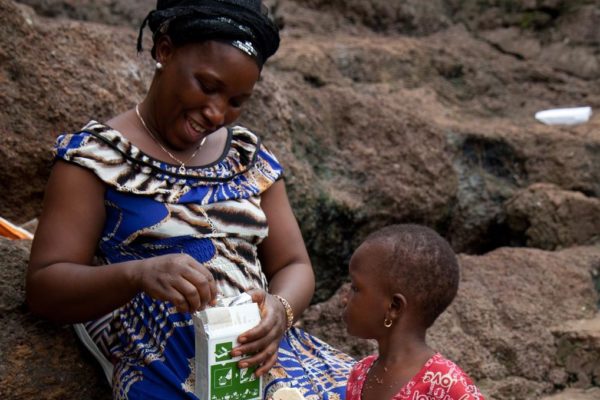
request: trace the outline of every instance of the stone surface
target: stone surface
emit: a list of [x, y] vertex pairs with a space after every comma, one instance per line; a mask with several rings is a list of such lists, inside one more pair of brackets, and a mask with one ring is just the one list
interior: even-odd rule
[[[429, 344], [456, 362], [472, 376], [490, 399], [534, 399], [553, 391], [555, 387], [564, 387], [576, 382], [583, 387], [591, 386], [593, 356], [597, 354], [596, 309], [598, 294], [590, 277], [600, 270], [600, 246], [573, 248], [556, 252], [528, 249], [502, 248], [482, 256], [461, 255], [459, 259], [462, 271], [459, 293], [453, 304], [436, 322], [428, 334]], [[344, 288], [325, 303], [314, 305], [303, 316], [304, 328], [358, 358], [374, 352], [373, 343], [347, 336], [340, 316], [343, 308]], [[566, 357], [572, 362], [567, 366], [563, 345], [555, 339], [556, 335], [569, 340], [572, 346], [586, 344], [588, 349]], [[585, 372], [588, 379], [573, 380], [574, 371]], [[566, 326], [562, 330], [553, 327], [569, 320], [583, 320]], [[579, 365], [570, 365], [579, 356], [586, 360]]]
[[560, 393], [549, 396], [545, 396], [540, 400], [596, 400], [600, 398], [600, 388], [592, 388], [584, 390], [578, 389], [568, 389]]
[[148, 61], [137, 57], [135, 47], [136, 36], [132, 29], [109, 28], [99, 25], [38, 17], [31, 8], [6, 0], [0, 2], [0, 116], [1, 158], [11, 160], [10, 167], [0, 169], [0, 186], [12, 189], [4, 191], [0, 206], [0, 215], [20, 224], [37, 216], [51, 161], [50, 149], [55, 137], [62, 132], [77, 130], [91, 119], [105, 120], [118, 111], [130, 107], [140, 100], [146, 89], [151, 66]]
[[553, 328], [552, 332], [557, 339], [557, 344], [558, 348], [557, 355], [562, 366], [564, 366], [569, 376], [570, 386], [585, 388], [595, 385], [600, 381], [600, 313], [595, 318], [575, 321], [570, 321]]
[[60, 326], [41, 320], [28, 312], [25, 303], [24, 283], [27, 263], [29, 256], [28, 243], [24, 241], [11, 241], [0, 237], [0, 324], [2, 331], [0, 338], [0, 398], [8, 400], [41, 399], [78, 399], [107, 400], [111, 398], [110, 389], [100, 368], [82, 345], [78, 341], [72, 329], [68, 326]]
[[99, 22], [112, 25], [125, 25], [135, 27], [139, 26], [146, 15], [156, 4], [156, 0], [130, 0], [126, 1], [110, 0], [19, 0], [20, 3], [26, 4], [35, 9], [38, 14], [49, 17], [72, 19], [77, 20]]
[[[285, 166], [289, 196], [303, 232], [317, 276], [316, 307], [305, 315], [304, 325], [314, 330], [324, 314], [323, 335], [355, 356], [374, 350], [373, 344], [347, 341], [339, 319], [339, 295], [329, 299], [346, 280], [347, 263], [354, 248], [367, 233], [385, 224], [410, 221], [429, 225], [448, 238], [458, 252], [474, 254], [461, 256], [464, 272], [462, 294], [432, 332], [432, 340], [468, 369], [494, 399], [534, 399], [570, 384], [571, 374], [556, 361], [556, 339], [547, 328], [564, 321], [591, 318], [596, 301], [589, 269], [596, 263], [595, 247], [569, 249], [558, 252], [497, 248], [503, 246], [567, 247], [577, 243], [598, 243], [591, 226], [583, 241], [574, 222], [594, 213], [600, 192], [600, 119], [596, 112], [589, 123], [573, 127], [546, 127], [533, 120], [534, 112], [551, 107], [585, 105], [600, 109], [600, 81], [597, 71], [599, 1], [538, 0], [510, 1], [449, 0], [428, 2], [273, 0], [268, 2], [284, 27], [280, 52], [267, 64], [241, 122], [259, 133]], [[153, 64], [147, 52], [139, 56], [135, 53], [136, 28], [153, 1], [0, 0], [0, 155], [7, 166], [0, 169], [0, 216], [22, 224], [39, 216], [44, 185], [50, 170], [51, 146], [59, 133], [76, 130], [92, 118], [102, 121], [135, 105], [143, 96], [152, 76]], [[9, 260], [0, 266], [0, 276], [8, 282], [2, 288], [2, 323], [11, 329], [0, 346], [0, 398], [32, 398], [41, 387], [49, 388], [49, 398], [110, 398], [100, 372], [77, 345], [70, 329], [47, 324], [28, 314], [22, 303], [22, 281], [23, 251], [2, 246]], [[518, 210], [520, 220], [549, 228], [533, 235], [511, 223]], [[555, 199], [538, 213], [534, 199]], [[548, 210], [559, 210], [560, 220], [550, 221]], [[551, 190], [538, 190], [540, 184], [553, 185]], [[532, 367], [538, 355], [543, 367]]]
[[381, 32], [390, 31], [418, 34], [428, 34], [439, 30], [449, 25], [450, 21], [446, 13], [446, 6], [444, 0], [435, 0], [427, 1], [411, 0], [399, 2], [384, 0], [296, 0], [296, 3], [323, 10], [332, 11], [337, 15], [342, 14], [348, 22], [364, 24], [372, 30]]
[[485, 31], [480, 35], [503, 51], [525, 59], [533, 59], [540, 55], [542, 48], [540, 41], [531, 34], [529, 34], [515, 27], [508, 28], [502, 28], [495, 30]]
[[25, 275], [29, 254], [27, 246], [29, 241], [13, 241], [0, 237], [0, 258], [1, 262], [0, 273], [0, 313], [12, 311], [22, 305], [25, 293]]
[[598, 241], [600, 236], [600, 200], [596, 198], [590, 198], [579, 192], [565, 191], [554, 185], [546, 184], [534, 184], [528, 188], [517, 191], [505, 204], [508, 225], [512, 231], [511, 235], [515, 237], [524, 236], [526, 244], [531, 247], [550, 249], [593, 243]]

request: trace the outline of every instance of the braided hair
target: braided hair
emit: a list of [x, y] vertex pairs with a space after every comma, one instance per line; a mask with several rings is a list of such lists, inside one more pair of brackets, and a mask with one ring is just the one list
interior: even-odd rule
[[158, 0], [156, 8], [147, 15], [140, 26], [137, 44], [138, 53], [142, 51], [143, 30], [147, 24], [153, 34], [152, 58], [156, 58], [155, 49], [156, 43], [161, 36], [168, 35], [176, 47], [189, 43], [210, 40], [223, 41], [230, 44], [252, 57], [261, 69], [268, 58], [274, 54], [278, 48], [280, 40], [278, 28], [269, 16], [267, 8], [258, 0]]

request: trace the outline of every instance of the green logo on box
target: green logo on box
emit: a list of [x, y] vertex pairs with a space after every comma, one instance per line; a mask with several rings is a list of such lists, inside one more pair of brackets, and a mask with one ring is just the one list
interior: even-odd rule
[[230, 362], [232, 363], [213, 365], [211, 368], [211, 400], [249, 400], [260, 399], [260, 380], [254, 374], [256, 368], [251, 368], [239, 369], [236, 362]]
[[232, 350], [233, 344], [232, 342], [223, 342], [225, 343], [220, 343], [216, 344], [215, 349], [215, 358], [217, 362], [230, 360], [232, 358], [230, 354], [231, 350]]

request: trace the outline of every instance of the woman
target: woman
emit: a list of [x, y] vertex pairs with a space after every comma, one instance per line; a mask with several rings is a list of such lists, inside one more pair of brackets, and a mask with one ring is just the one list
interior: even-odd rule
[[299, 386], [309, 399], [342, 398], [351, 359], [290, 325], [308, 305], [314, 289], [314, 277], [302, 238], [288, 200], [279, 162], [262, 144], [257, 135], [240, 126], [232, 126], [258, 80], [264, 62], [276, 51], [280, 41], [277, 29], [264, 12], [259, 0], [160, 1], [141, 26], [137, 49], [141, 50], [141, 34], [147, 22], [153, 33], [152, 57], [157, 61], [155, 75], [144, 101], [104, 124], [92, 121], [80, 132], [57, 138], [56, 161], [51, 173], [31, 255], [27, 281], [27, 300], [33, 312], [60, 322], [85, 322], [85, 331], [113, 365], [113, 396], [120, 399], [193, 398], [194, 331], [189, 313], [214, 304], [218, 295], [231, 296], [247, 291], [260, 306], [263, 320], [257, 327], [241, 335], [232, 355], [253, 354], [240, 361], [240, 367], [256, 367], [256, 375], [265, 375], [265, 397], [280, 386]]

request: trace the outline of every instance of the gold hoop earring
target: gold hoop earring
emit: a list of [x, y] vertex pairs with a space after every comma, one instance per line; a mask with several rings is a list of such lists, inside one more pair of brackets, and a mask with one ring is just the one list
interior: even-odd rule
[[386, 316], [384, 320], [384, 325], [386, 328], [390, 328], [392, 326], [393, 322], [392, 320], [387, 318]]

